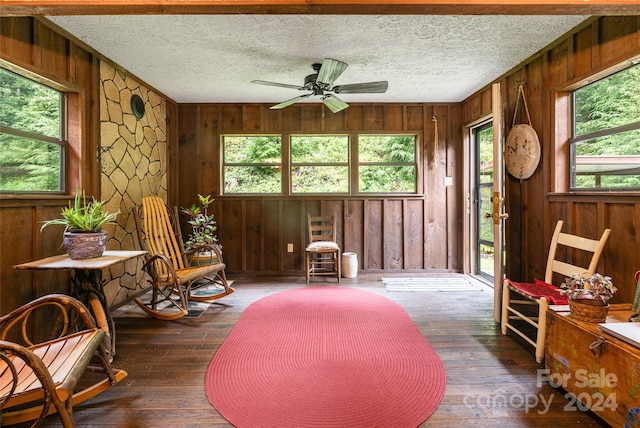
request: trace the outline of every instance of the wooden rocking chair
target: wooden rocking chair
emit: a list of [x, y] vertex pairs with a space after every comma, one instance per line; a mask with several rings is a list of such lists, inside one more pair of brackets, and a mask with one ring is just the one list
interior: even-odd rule
[[[217, 246], [204, 246], [185, 252], [176, 208], [170, 209], [161, 198], [155, 196], [143, 197], [142, 206], [134, 213], [140, 246], [148, 252], [147, 260], [143, 268], [149, 275], [152, 286], [152, 295], [150, 301], [145, 303], [141, 298], [134, 299], [138, 306], [153, 317], [164, 320], [172, 320], [180, 318], [188, 314], [190, 300], [204, 302], [218, 299], [232, 293], [234, 289], [229, 287], [224, 270], [225, 266], [221, 252]], [[203, 251], [209, 251], [211, 264], [191, 266], [191, 258]], [[195, 287], [210, 287], [209, 291], [194, 294]]]
[[[81, 302], [67, 295], [52, 294], [37, 299], [0, 317], [0, 404], [2, 412], [0, 418], [1, 425], [10, 425], [35, 420], [34, 426], [39, 426], [47, 415], [57, 412], [62, 424], [66, 428], [75, 426], [73, 418], [73, 406], [86, 400], [111, 387], [127, 376], [127, 371], [112, 369], [103, 342], [105, 332], [98, 328], [88, 309]], [[96, 358], [100, 365], [101, 379], [79, 391], [75, 391], [92, 358]], [[29, 333], [38, 320], [51, 328], [46, 334], [37, 328], [38, 338]]]

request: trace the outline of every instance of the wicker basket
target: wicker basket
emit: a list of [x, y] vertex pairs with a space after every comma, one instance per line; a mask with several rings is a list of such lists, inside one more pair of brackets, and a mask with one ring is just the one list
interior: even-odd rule
[[573, 300], [569, 299], [570, 313], [572, 317], [584, 322], [597, 323], [605, 322], [608, 314], [609, 306], [608, 304], [605, 305], [600, 299], [581, 299]]

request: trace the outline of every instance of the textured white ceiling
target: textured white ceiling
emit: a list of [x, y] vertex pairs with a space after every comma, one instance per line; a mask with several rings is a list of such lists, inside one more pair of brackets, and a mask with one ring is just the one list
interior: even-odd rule
[[250, 84], [255, 79], [301, 85], [305, 76], [313, 72], [311, 64], [329, 56], [350, 64], [336, 85], [388, 79], [389, 88], [386, 94], [343, 94], [339, 97], [348, 102], [459, 102], [491, 82], [583, 21], [588, 16], [536, 16], [354, 15], [124, 15], [120, 16], [53, 16], [49, 19], [159, 91], [180, 103], [215, 103], [220, 102], [277, 103], [302, 94], [296, 90]]

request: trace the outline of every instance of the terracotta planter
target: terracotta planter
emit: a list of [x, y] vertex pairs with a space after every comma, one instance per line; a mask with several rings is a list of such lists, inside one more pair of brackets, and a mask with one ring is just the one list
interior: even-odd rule
[[608, 314], [609, 306], [599, 299], [569, 299], [569, 304], [571, 316], [581, 321], [593, 323], [600, 323], [605, 322]]
[[80, 260], [101, 257], [106, 249], [108, 238], [106, 232], [102, 231], [98, 232], [65, 232], [63, 244], [70, 258], [74, 260]]

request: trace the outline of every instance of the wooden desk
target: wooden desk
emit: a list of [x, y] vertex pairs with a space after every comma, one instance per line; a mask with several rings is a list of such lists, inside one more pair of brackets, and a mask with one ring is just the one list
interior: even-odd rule
[[[556, 312], [550, 309], [547, 315], [548, 327], [545, 354], [545, 364], [552, 387], [560, 387], [572, 395], [567, 397], [570, 401], [564, 410], [571, 411], [588, 408], [614, 427], [640, 426], [640, 349], [601, 331], [597, 323], [586, 323], [573, 318], [567, 313]], [[633, 313], [630, 304], [611, 305], [607, 322], [626, 322]]]
[[145, 255], [147, 251], [105, 251], [102, 257], [82, 260], [71, 260], [68, 255], [59, 255], [14, 266], [14, 269], [32, 269], [36, 270], [59, 269], [71, 271], [70, 295], [74, 296], [84, 303], [91, 311], [97, 323], [105, 332], [105, 344], [110, 360], [115, 354], [115, 326], [109, 310], [103, 288], [102, 270], [111, 266]]

